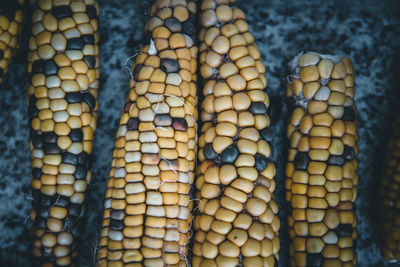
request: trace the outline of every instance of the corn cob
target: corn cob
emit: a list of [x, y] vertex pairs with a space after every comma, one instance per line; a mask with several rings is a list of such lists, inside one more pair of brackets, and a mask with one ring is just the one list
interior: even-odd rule
[[200, 72], [203, 79], [203, 93], [204, 99], [201, 106], [201, 134], [199, 138], [199, 166], [197, 170], [196, 189], [196, 198], [200, 200], [194, 222], [196, 233], [194, 238], [192, 266], [275, 266], [278, 260], [279, 242], [278, 233], [280, 222], [277, 216], [278, 207], [274, 199], [275, 180], [274, 182], [275, 167], [270, 158], [272, 149], [268, 132], [269, 118], [266, 113], [269, 105], [268, 95], [263, 91], [266, 86], [265, 71], [259, 51], [249, 30], [245, 15], [239, 8], [233, 7], [235, 0], [204, 0], [201, 4], [201, 29], [199, 34], [200, 46]]
[[120, 126], [117, 132], [115, 146], [106, 196], [103, 226], [98, 256], [99, 266], [188, 266], [187, 258], [190, 233], [192, 203], [189, 193], [193, 182], [196, 156], [197, 108], [196, 84], [197, 56], [198, 48], [195, 44], [196, 39], [195, 24], [196, 5], [193, 1], [179, 0], [157, 0], [150, 10], [151, 18], [146, 25], [141, 48], [132, 71], [132, 79], [130, 83], [130, 91], [120, 121]]
[[357, 194], [356, 187], [358, 181], [356, 156], [358, 152], [357, 142], [358, 138], [356, 119], [356, 110], [353, 102], [354, 94], [354, 87], [353, 69], [349, 58], [343, 58], [308, 53], [298, 57], [294, 61], [294, 74], [290, 76], [287, 95], [295, 101], [295, 107], [290, 119], [287, 134], [290, 142], [290, 146], [286, 168], [286, 199], [290, 204], [291, 208], [288, 217], [289, 235], [292, 241], [290, 248], [290, 266], [354, 266], [356, 262], [355, 244], [356, 240], [356, 217], [354, 209], [354, 202]]
[[24, 6], [25, 0], [7, 0], [1, 3], [0, 8], [0, 85], [6, 72], [19, 45], [18, 40], [23, 27], [24, 16], [25, 14]]
[[392, 262], [400, 261], [400, 212], [400, 205], [398, 193], [399, 192], [400, 162], [400, 117], [398, 114], [397, 117], [393, 124], [391, 136], [387, 146], [387, 149], [381, 184], [380, 193], [382, 200], [380, 210], [380, 225], [379, 241], [382, 254], [385, 259]]
[[80, 232], [80, 224], [84, 211], [85, 192], [91, 179], [90, 167], [93, 135], [96, 127], [97, 93], [99, 73], [98, 22], [98, 4], [93, 0], [73, 0], [69, 1], [53, 0], [40, 0], [35, 3], [32, 19], [33, 23], [32, 34], [29, 42], [30, 50], [28, 58], [28, 72], [30, 76], [30, 83], [28, 91], [29, 99], [30, 136], [33, 207], [31, 214], [34, 223], [32, 229], [34, 240], [32, 252], [34, 266], [75, 266], [77, 240]]

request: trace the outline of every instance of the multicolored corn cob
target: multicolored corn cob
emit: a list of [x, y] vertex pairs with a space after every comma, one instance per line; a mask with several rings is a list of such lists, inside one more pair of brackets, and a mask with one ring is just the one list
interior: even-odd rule
[[280, 245], [278, 235], [280, 222], [277, 216], [278, 206], [274, 200], [275, 180], [275, 166], [270, 160], [272, 150], [268, 130], [270, 122], [266, 113], [269, 105], [269, 98], [264, 89], [267, 83], [265, 76], [265, 68], [262, 62], [259, 51], [249, 30], [245, 15], [239, 8], [234, 7], [234, 0], [205, 0], [201, 2], [200, 59], [200, 72], [203, 79], [203, 93], [204, 99], [201, 106], [201, 134], [199, 138], [199, 163], [196, 182], [198, 205], [194, 221], [195, 232], [192, 263], [192, 267], [231, 266], [276, 266]]
[[176, 0], [157, 0], [150, 10], [151, 18], [146, 26], [142, 44], [133, 69], [129, 95], [124, 108], [116, 138], [115, 146], [106, 196], [103, 226], [98, 256], [99, 266], [188, 266], [188, 248], [190, 240], [191, 213], [193, 204], [190, 193], [193, 182], [196, 157], [197, 127], [196, 122], [198, 117], [196, 89], [197, 53], [195, 24], [196, 5], [194, 1]]
[[399, 194], [400, 184], [400, 116], [398, 115], [393, 124], [391, 137], [388, 143], [385, 161], [381, 183], [380, 194], [382, 200], [381, 205], [379, 210], [380, 214], [379, 241], [382, 254], [385, 259], [392, 262], [400, 261], [400, 198]]
[[29, 43], [28, 72], [30, 76], [29, 95], [30, 142], [31, 154], [33, 208], [32, 212], [34, 241], [32, 253], [34, 266], [75, 266], [77, 239], [80, 233], [80, 224], [84, 211], [85, 192], [91, 180], [91, 157], [93, 136], [96, 126], [96, 118], [99, 70], [98, 4], [93, 0], [39, 0], [35, 4], [32, 20], [33, 20], [32, 35]]
[[7, 72], [8, 66], [11, 62], [19, 45], [18, 40], [23, 27], [24, 18], [25, 12], [24, 8], [25, 0], [3, 0], [0, 4], [0, 85], [6, 72]]
[[307, 53], [298, 57], [294, 61], [294, 73], [289, 78], [287, 96], [293, 99], [295, 103], [295, 107], [290, 119], [287, 134], [290, 141], [290, 146], [286, 168], [286, 200], [290, 203], [291, 207], [288, 217], [289, 235], [292, 241], [290, 248], [290, 266], [354, 266], [356, 262], [355, 244], [357, 235], [356, 228], [357, 221], [354, 207], [354, 203], [357, 193], [356, 187], [358, 182], [357, 169], [358, 139], [356, 119], [356, 111], [353, 100], [354, 96], [354, 81], [352, 65], [350, 59], [311, 53]]

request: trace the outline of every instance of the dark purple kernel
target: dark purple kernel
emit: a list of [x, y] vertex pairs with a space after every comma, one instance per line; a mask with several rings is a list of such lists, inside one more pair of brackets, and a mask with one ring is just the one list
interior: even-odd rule
[[43, 141], [41, 135], [40, 135], [36, 133], [34, 133], [31, 137], [32, 144], [34, 148], [39, 149], [41, 149], [43, 146]]
[[218, 155], [214, 150], [212, 144], [213, 143], [207, 143], [203, 149], [203, 153], [205, 158], [208, 160], [213, 160], [217, 159]]
[[58, 194], [55, 195], [56, 202], [55, 200], [55, 205], [61, 207], [66, 207], [70, 202], [70, 198], [66, 196]]
[[294, 161], [293, 161], [295, 169], [302, 170], [307, 170], [308, 164], [310, 160], [310, 159], [307, 152], [299, 152], [295, 157]]
[[89, 34], [85, 35], [82, 35], [82, 37], [84, 41], [85, 44], [95, 44], [95, 38], [93, 34]]
[[57, 144], [53, 143], [45, 143], [43, 147], [43, 150], [45, 154], [59, 154], [61, 151], [61, 149], [59, 148]]
[[42, 256], [48, 258], [50, 260], [54, 260], [55, 258], [55, 256], [53, 254], [53, 248], [47, 247], [42, 246], [40, 250], [41, 250]]
[[72, 16], [72, 12], [69, 6], [55, 6], [51, 11], [52, 15], [58, 20], [60, 20], [64, 18], [70, 17]]
[[69, 92], [65, 94], [65, 99], [68, 103], [72, 104], [70, 103], [80, 103], [82, 100], [82, 94], [79, 92]]
[[139, 125], [139, 119], [137, 118], [130, 118], [128, 121], [127, 126], [127, 130], [132, 131], [137, 130]]
[[309, 267], [322, 267], [322, 265], [324, 261], [324, 257], [319, 253], [307, 253], [306, 260], [306, 266]]
[[89, 91], [86, 91], [86, 92], [82, 94], [82, 98], [84, 102], [88, 104], [90, 111], [93, 111], [96, 106], [96, 100], [92, 94], [91, 95]]
[[63, 152], [62, 155], [62, 162], [65, 163], [75, 165], [77, 165], [78, 161], [78, 157], [75, 155], [69, 152]]
[[83, 133], [81, 129], [72, 129], [69, 135], [72, 141], [75, 142], [81, 142], [83, 139]]
[[96, 19], [97, 17], [97, 11], [94, 5], [90, 5], [86, 6], [86, 13], [90, 19]]
[[86, 164], [91, 161], [91, 156], [85, 152], [82, 152], [82, 153], [78, 155], [78, 163], [81, 164]]
[[41, 179], [40, 178], [42, 174], [42, 172], [40, 168], [32, 168], [32, 169], [31, 173], [33, 178], [37, 179]]
[[179, 70], [179, 64], [177, 60], [168, 58], [163, 58], [161, 61], [160, 66], [161, 70], [162, 70], [167, 73], [177, 73]]
[[67, 49], [72, 50], [82, 50], [85, 44], [83, 38], [70, 38], [72, 39], [68, 39], [67, 44]]
[[159, 114], [155, 116], [154, 121], [155, 125], [158, 126], [164, 127], [169, 126], [172, 124], [172, 118], [167, 114]]
[[235, 145], [231, 145], [223, 151], [221, 155], [221, 162], [225, 164], [233, 164], [239, 155], [239, 151]]
[[331, 165], [343, 166], [345, 161], [345, 160], [342, 156], [338, 156], [330, 155], [328, 159], [328, 164]]
[[148, 31], [147, 31], [143, 33], [141, 40], [141, 44], [146, 45], [148, 45], [150, 42], [151, 37], [152, 39], [152, 33]]
[[48, 76], [57, 74], [58, 70], [58, 66], [53, 60], [49, 60], [44, 62], [44, 66], [43, 67], [45, 75], [47, 75]]
[[344, 145], [343, 157], [346, 159], [350, 160], [355, 158], [355, 152], [353, 148], [353, 147], [346, 145]]
[[191, 35], [195, 33], [196, 32], [196, 28], [195, 24], [191, 21], [189, 20], [185, 20], [187, 21], [183, 22], [183, 32], [186, 34]]
[[172, 32], [181, 32], [182, 30], [182, 26], [181, 22], [176, 19], [177, 18], [172, 17], [165, 20], [165, 26]]
[[183, 118], [173, 118], [172, 121], [172, 126], [175, 130], [182, 131], [186, 131], [188, 127], [187, 121]]
[[122, 230], [124, 227], [123, 221], [122, 220], [118, 220], [112, 219], [110, 221], [110, 228], [114, 230]]
[[46, 206], [41, 206], [39, 205], [38, 209], [37, 207], [37, 212], [38, 216], [42, 217], [43, 218], [47, 218], [49, 215], [49, 208]]
[[264, 103], [262, 102], [253, 102], [250, 106], [250, 108], [249, 109], [252, 114], [257, 115], [261, 115], [266, 114], [267, 110], [267, 109]]
[[79, 180], [80, 179], [85, 179], [87, 175], [87, 169], [85, 165], [79, 165], [77, 166], [76, 167], [76, 171], [75, 169], [74, 177]]
[[125, 212], [123, 210], [119, 210], [111, 209], [110, 216], [113, 219], [119, 220], [123, 220], [125, 216]]
[[353, 232], [353, 228], [352, 224], [339, 224], [334, 230], [336, 234], [340, 237], [351, 236]]
[[255, 157], [255, 168], [260, 172], [267, 168], [268, 164], [268, 159], [264, 156], [260, 154], [256, 154], [254, 157]]
[[345, 121], [354, 121], [356, 116], [354, 109], [351, 107], [345, 107], [344, 110], [344, 112], [342, 116], [342, 120]]
[[95, 68], [96, 66], [96, 57], [94, 56], [84, 56], [83, 58], [84, 62], [88, 65], [89, 68]]
[[269, 128], [266, 128], [262, 129], [259, 133], [262, 138], [267, 141], [272, 141], [272, 134], [271, 130], [267, 129]]
[[133, 70], [133, 77], [135, 81], [139, 81], [139, 73], [140, 71], [143, 67], [143, 65], [141, 64], [137, 65], [136, 64]]
[[30, 105], [28, 108], [28, 110], [29, 118], [32, 119], [38, 116], [39, 111], [38, 110], [36, 107], [36, 105]]
[[57, 134], [53, 132], [44, 132], [42, 135], [42, 139], [44, 143], [55, 143], [57, 142], [57, 138], [58, 138]]
[[125, 112], [123, 113], [128, 113], [130, 108], [132, 104], [132, 103], [133, 102], [129, 101], [125, 103], [123, 111]]
[[32, 63], [32, 73], [34, 74], [41, 73], [43, 72], [44, 60], [40, 60], [42, 59], [38, 60], [37, 60]]

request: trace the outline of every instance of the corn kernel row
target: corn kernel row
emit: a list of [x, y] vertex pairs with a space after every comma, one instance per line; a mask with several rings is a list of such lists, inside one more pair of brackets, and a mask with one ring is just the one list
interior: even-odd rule
[[120, 121], [120, 125], [117, 133], [106, 197], [103, 226], [98, 254], [99, 266], [188, 266], [188, 248], [190, 241], [190, 231], [193, 203], [190, 196], [191, 187], [193, 182], [197, 147], [197, 91], [196, 87], [197, 55], [195, 20], [196, 8], [195, 2], [188, 0], [157, 0], [150, 10], [151, 18], [146, 25], [141, 48], [132, 71], [132, 79], [130, 83], [130, 91]]
[[203, 100], [201, 106], [201, 134], [199, 138], [199, 163], [196, 182], [198, 205], [194, 221], [195, 234], [194, 239], [192, 266], [275, 266], [278, 260], [279, 242], [278, 234], [280, 222], [277, 216], [278, 207], [274, 199], [275, 177], [275, 166], [270, 160], [272, 151], [268, 131], [270, 121], [266, 113], [270, 101], [264, 90], [266, 86], [265, 69], [253, 37], [249, 30], [245, 15], [240, 9], [234, 6], [235, 1], [223, 0], [203, 0], [201, 4], [200, 24], [201, 28], [199, 35], [200, 45], [200, 72], [203, 79]]
[[69, 1], [49, 0], [39, 0], [35, 2], [32, 17], [32, 35], [29, 42], [28, 70], [29, 76], [28, 101], [29, 109], [31, 164], [33, 207], [31, 214], [33, 222], [32, 230], [34, 237], [33, 250], [33, 266], [75, 266], [77, 253], [77, 240], [80, 234], [82, 217], [84, 213], [85, 192], [91, 179], [91, 157], [93, 136], [96, 126], [97, 94], [99, 71], [99, 61], [98, 6], [94, 0], [73, 0]]
[[0, 11], [0, 85], [6, 72], [19, 45], [18, 40], [23, 27], [23, 23], [25, 19], [25, 12], [24, 8], [25, 0], [13, 0], [9, 1], [1, 2]]
[[358, 138], [356, 119], [356, 111], [353, 100], [354, 96], [354, 84], [353, 69], [349, 59], [322, 55], [314, 53], [305, 53], [294, 60], [294, 74], [289, 77], [287, 96], [294, 100], [295, 107], [291, 116], [287, 132], [290, 144], [286, 169], [286, 199], [290, 204], [290, 209], [288, 217], [289, 235], [292, 241], [290, 248], [290, 266], [354, 266], [356, 262], [355, 244], [357, 235], [356, 228], [357, 221], [354, 209], [354, 202], [357, 194], [356, 187], [358, 182], [356, 157], [358, 152], [357, 142]]
[[384, 258], [389, 261], [393, 262], [400, 261], [400, 200], [399, 196], [400, 182], [400, 116], [397, 115], [393, 123], [391, 137], [387, 145], [387, 148], [383, 172], [381, 180], [380, 197], [381, 199], [379, 211], [379, 221], [380, 225], [379, 230], [379, 245]]

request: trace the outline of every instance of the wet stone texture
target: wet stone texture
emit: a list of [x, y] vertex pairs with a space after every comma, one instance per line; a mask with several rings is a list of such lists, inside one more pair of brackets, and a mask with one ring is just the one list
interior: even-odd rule
[[[265, 64], [268, 83], [267, 90], [272, 102], [269, 110], [271, 117], [271, 128], [266, 134], [274, 147], [273, 161], [277, 167], [277, 194], [281, 220], [281, 239], [280, 266], [288, 266], [288, 239], [286, 233], [286, 212], [287, 206], [284, 202], [284, 166], [287, 151], [286, 128], [290, 105], [286, 100], [286, 76], [291, 73], [287, 63], [301, 51], [311, 51], [349, 56], [354, 64], [360, 141], [359, 164], [359, 180], [357, 204], [358, 231], [357, 250], [359, 266], [397, 266], [384, 263], [379, 253], [375, 239], [377, 191], [384, 152], [384, 145], [390, 130], [390, 122], [399, 97], [400, 49], [400, 5], [397, 0], [377, 1], [324, 1], [324, 5], [319, 1], [238, 0], [238, 4], [247, 15], [247, 19]], [[104, 196], [118, 122], [128, 92], [130, 75], [125, 66], [131, 66], [135, 54], [141, 41], [147, 13], [152, 1], [99, 0], [100, 7], [101, 61], [101, 82], [99, 98], [98, 125], [94, 142], [93, 180], [88, 190], [86, 224], [80, 244], [80, 266], [94, 266], [96, 250], [101, 226]], [[28, 215], [31, 207], [30, 198], [29, 152], [28, 141], [29, 136], [27, 99], [26, 66], [25, 62], [27, 45], [23, 44], [0, 86], [0, 194], [0, 266], [29, 266], [28, 232], [31, 222]], [[165, 68], [174, 68], [173, 63], [169, 61]], [[180, 27], [175, 22], [171, 21], [171, 27]], [[22, 39], [27, 41], [26, 32]]]

